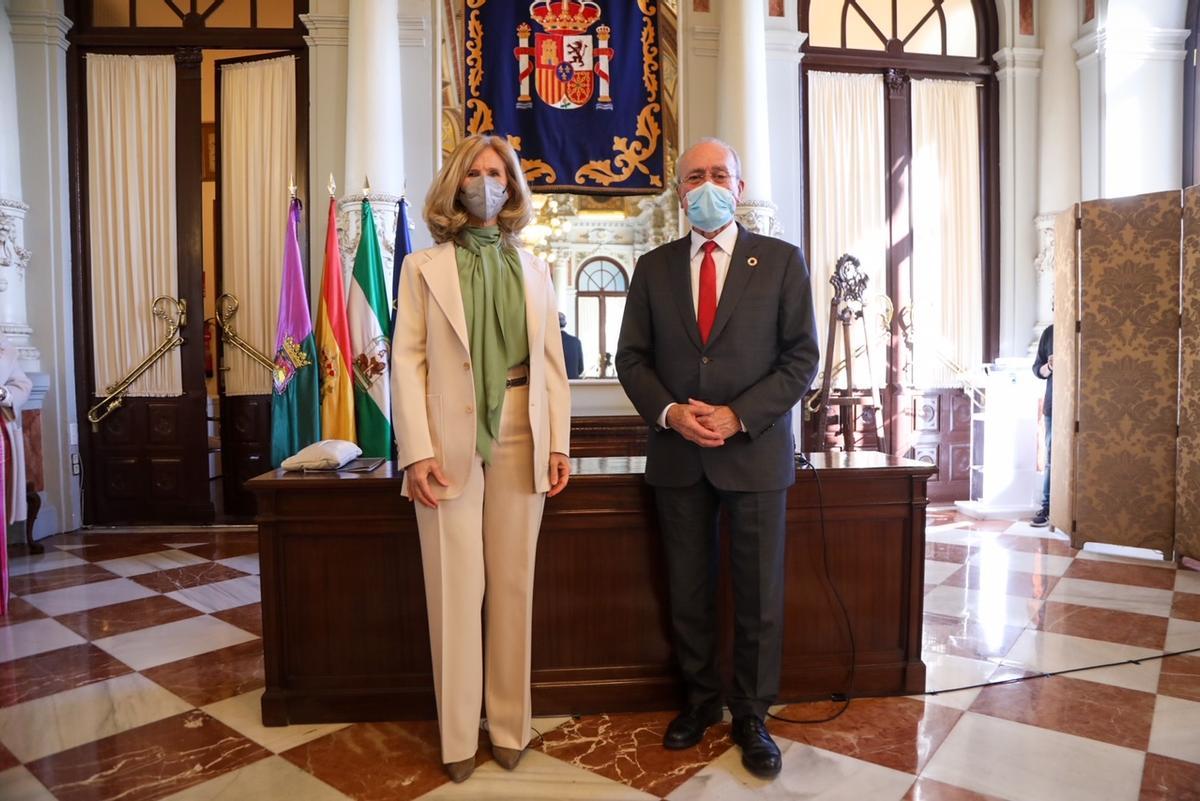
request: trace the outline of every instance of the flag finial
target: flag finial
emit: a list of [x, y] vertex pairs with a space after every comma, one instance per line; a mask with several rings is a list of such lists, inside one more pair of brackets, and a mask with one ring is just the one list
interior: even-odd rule
[[332, 171], [329, 175], [329, 180], [327, 186], [329, 193], [331, 197], [336, 197], [336, 184]]
[[289, 193], [292, 200], [296, 200], [297, 191], [297, 187], [294, 181], [294, 176], [289, 173]]
[[364, 175], [364, 187], [363, 191], [364, 197], [369, 196], [370, 192], [370, 185], [368, 176]]

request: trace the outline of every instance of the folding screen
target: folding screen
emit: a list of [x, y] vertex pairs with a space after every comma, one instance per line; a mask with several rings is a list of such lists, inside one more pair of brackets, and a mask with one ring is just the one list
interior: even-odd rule
[[1191, 187], [1184, 191], [1182, 309], [1180, 397], [1176, 513], [1176, 550], [1184, 555], [1200, 559], [1200, 187]]
[[1056, 528], [1069, 532], [1073, 529], [1075, 492], [1075, 455], [1073, 430], [1076, 417], [1077, 347], [1076, 325], [1079, 318], [1079, 273], [1077, 267], [1077, 205], [1057, 215], [1055, 222], [1055, 315], [1054, 320], [1055, 376], [1052, 401], [1055, 430], [1051, 445], [1051, 522]]

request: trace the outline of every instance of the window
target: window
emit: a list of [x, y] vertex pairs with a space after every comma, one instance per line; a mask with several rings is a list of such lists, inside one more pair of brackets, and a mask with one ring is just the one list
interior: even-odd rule
[[576, 280], [576, 332], [581, 341], [584, 354], [584, 377], [615, 378], [615, 366], [612, 360], [616, 351], [628, 286], [627, 273], [618, 263], [607, 258], [599, 257], [585, 262], [579, 270]]

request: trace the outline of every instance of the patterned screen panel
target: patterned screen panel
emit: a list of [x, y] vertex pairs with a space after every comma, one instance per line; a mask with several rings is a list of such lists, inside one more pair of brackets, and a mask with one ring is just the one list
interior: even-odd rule
[[1078, 413], [1079, 429], [1076, 441], [1076, 529], [1071, 536], [1075, 547], [1091, 541], [1154, 549], [1170, 554], [1174, 543], [1176, 467], [1181, 204], [1178, 191], [1083, 203], [1081, 236]]
[[1054, 423], [1051, 450], [1051, 524], [1066, 532], [1072, 531], [1075, 512], [1075, 422], [1077, 415], [1078, 344], [1075, 331], [1079, 312], [1079, 279], [1076, 224], [1079, 206], [1074, 206], [1057, 216], [1055, 223], [1055, 253], [1054, 382], [1052, 403]]
[[1183, 300], [1180, 411], [1180, 435], [1178, 445], [1176, 524], [1176, 549], [1179, 554], [1200, 560], [1200, 187], [1190, 187], [1184, 191], [1183, 258]]

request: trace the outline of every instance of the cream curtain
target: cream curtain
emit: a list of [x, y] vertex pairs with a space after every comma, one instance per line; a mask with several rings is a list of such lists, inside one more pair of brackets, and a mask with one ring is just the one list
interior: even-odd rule
[[[832, 290], [829, 280], [838, 258], [846, 252], [858, 258], [869, 279], [866, 311], [875, 383], [881, 386], [886, 379], [886, 334], [880, 336], [879, 314], [886, 306], [880, 299], [887, 294], [886, 279], [887, 239], [884, 92], [882, 75], [808, 72], [808, 111], [811, 213], [810, 267], [812, 274], [814, 304], [822, 343], [822, 359], [828, 353], [827, 330]], [[868, 386], [865, 357], [855, 361], [855, 383], [862, 387]], [[863, 348], [862, 326], [854, 325], [853, 337], [856, 348]], [[842, 361], [844, 345], [839, 341], [834, 363]], [[834, 386], [844, 386], [844, 375], [833, 379]]]
[[[234, 324], [240, 336], [269, 358], [273, 359], [289, 198], [288, 186], [295, 169], [295, 58], [288, 57], [221, 66], [220, 78], [221, 106], [221, 178], [222, 292], [232, 293], [241, 302]], [[271, 373], [238, 349], [225, 347], [224, 366], [229, 368], [225, 383], [226, 395], [258, 395], [271, 393]]]
[[913, 322], [914, 329], [913, 380], [917, 387], [959, 386], [960, 375], [951, 364], [969, 371], [978, 365], [982, 356], [982, 267], [978, 89], [974, 83], [962, 81], [913, 80], [912, 89]]
[[[167, 327], [152, 316], [153, 299], [160, 295], [178, 297], [175, 143], [175, 65], [173, 56], [86, 55], [89, 227], [93, 330], [93, 354], [97, 393], [122, 379], [162, 342]], [[183, 393], [179, 349], [173, 349], [132, 385], [129, 396], [176, 396]]]

